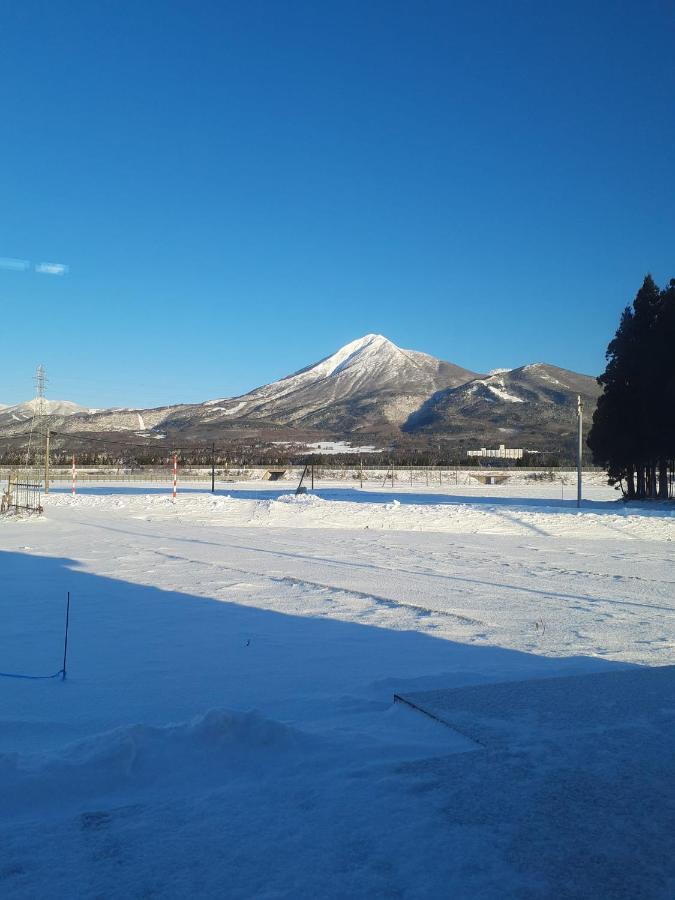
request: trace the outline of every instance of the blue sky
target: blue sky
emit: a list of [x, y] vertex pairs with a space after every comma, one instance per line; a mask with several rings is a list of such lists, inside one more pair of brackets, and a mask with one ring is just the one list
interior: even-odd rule
[[[0, 257], [31, 262], [27, 269], [0, 268], [0, 403], [28, 398], [37, 362], [48, 368], [49, 396], [94, 405], [154, 405], [236, 394], [300, 368], [364, 333], [374, 332], [478, 371], [542, 360], [592, 374], [603, 369], [605, 346], [647, 270], [661, 283], [674, 275], [675, 8], [671, 3], [433, 2], [292, 2], [44, 2], [21, 1], [0, 6], [0, 75], [2, 138], [0, 142]], [[34, 270], [44, 262], [68, 265], [64, 275]]]

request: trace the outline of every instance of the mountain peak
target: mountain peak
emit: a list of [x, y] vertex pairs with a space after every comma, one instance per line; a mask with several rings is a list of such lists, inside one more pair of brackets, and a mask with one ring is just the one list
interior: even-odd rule
[[356, 362], [377, 356], [387, 355], [400, 350], [395, 344], [382, 335], [376, 334], [368, 334], [345, 345], [329, 356], [305, 370], [321, 377], [325, 377], [337, 374]]
[[349, 343], [352, 345], [366, 345], [374, 342], [377, 343], [394, 344], [388, 338], [378, 333], [369, 333]]

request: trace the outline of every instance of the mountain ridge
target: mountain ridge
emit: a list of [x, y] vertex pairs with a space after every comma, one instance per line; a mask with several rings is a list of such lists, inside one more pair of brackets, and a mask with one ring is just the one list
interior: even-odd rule
[[[143, 438], [200, 440], [249, 439], [310, 434], [342, 437], [360, 434], [381, 435], [383, 440], [396, 439], [396, 435], [427, 440], [438, 435], [457, 441], [495, 440], [506, 434], [538, 446], [564, 438], [574, 426], [577, 394], [581, 394], [589, 411], [587, 423], [600, 391], [595, 378], [545, 363], [532, 363], [512, 369], [496, 369], [485, 376], [419, 351], [401, 348], [381, 334], [370, 333], [346, 344], [329, 355], [282, 378], [237, 396], [151, 408], [122, 408], [89, 410], [67, 401], [49, 401], [56, 406], [50, 412], [54, 431], [84, 435], [126, 432]], [[29, 427], [28, 409], [12, 414], [22, 404], [0, 409], [0, 428], [5, 433], [19, 433]]]

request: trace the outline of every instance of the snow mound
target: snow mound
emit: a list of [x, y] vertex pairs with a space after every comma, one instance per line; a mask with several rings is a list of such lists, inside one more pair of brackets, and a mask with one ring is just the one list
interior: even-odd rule
[[120, 727], [65, 746], [61, 750], [49, 753], [0, 753], [0, 792], [5, 810], [25, 811], [28, 806], [61, 804], [95, 795], [117, 793], [134, 789], [161, 788], [174, 782], [178, 770], [182, 787], [188, 791], [200, 785], [220, 783], [239, 776], [243, 770], [259, 767], [268, 768], [277, 761], [304, 749], [316, 740], [302, 732], [253, 712], [244, 713], [215, 709], [188, 722], [163, 726], [139, 724]]
[[307, 493], [302, 494], [284, 494], [275, 499], [271, 503], [299, 504], [305, 506], [319, 506], [323, 505], [327, 502], [315, 494]]

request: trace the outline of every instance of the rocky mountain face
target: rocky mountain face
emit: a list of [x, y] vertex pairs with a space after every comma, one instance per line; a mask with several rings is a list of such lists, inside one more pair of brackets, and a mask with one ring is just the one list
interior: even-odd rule
[[[440, 435], [470, 446], [504, 443], [536, 449], [553, 445], [575, 430], [577, 393], [585, 400], [588, 423], [600, 391], [594, 378], [540, 363], [484, 376], [417, 351], [403, 350], [381, 335], [369, 334], [344, 346], [330, 356], [280, 380], [235, 397], [150, 409], [114, 409], [90, 411], [66, 402], [53, 402], [49, 409], [53, 430], [80, 435], [125, 433], [141, 438], [195, 443], [212, 440], [270, 438], [292, 440], [315, 434], [341, 438], [362, 434], [389, 440], [403, 434], [426, 441]], [[29, 428], [33, 413], [29, 403], [0, 410], [0, 434], [19, 434]]]
[[183, 423], [219, 424], [226, 426], [242, 422], [342, 433], [399, 428], [426, 399], [437, 391], [456, 386], [476, 377], [474, 373], [420, 352], [401, 349], [381, 335], [369, 334], [344, 346], [332, 355], [285, 378], [234, 398], [209, 401], [197, 407], [184, 407], [169, 416], [164, 424], [182, 427]]
[[595, 378], [542, 363], [537, 363], [475, 379], [460, 386], [436, 393], [408, 418], [402, 429], [407, 432], [461, 436], [463, 442], [489, 441], [533, 449], [541, 449], [576, 435], [577, 395], [581, 396], [585, 411], [585, 426], [588, 431], [600, 390]]

